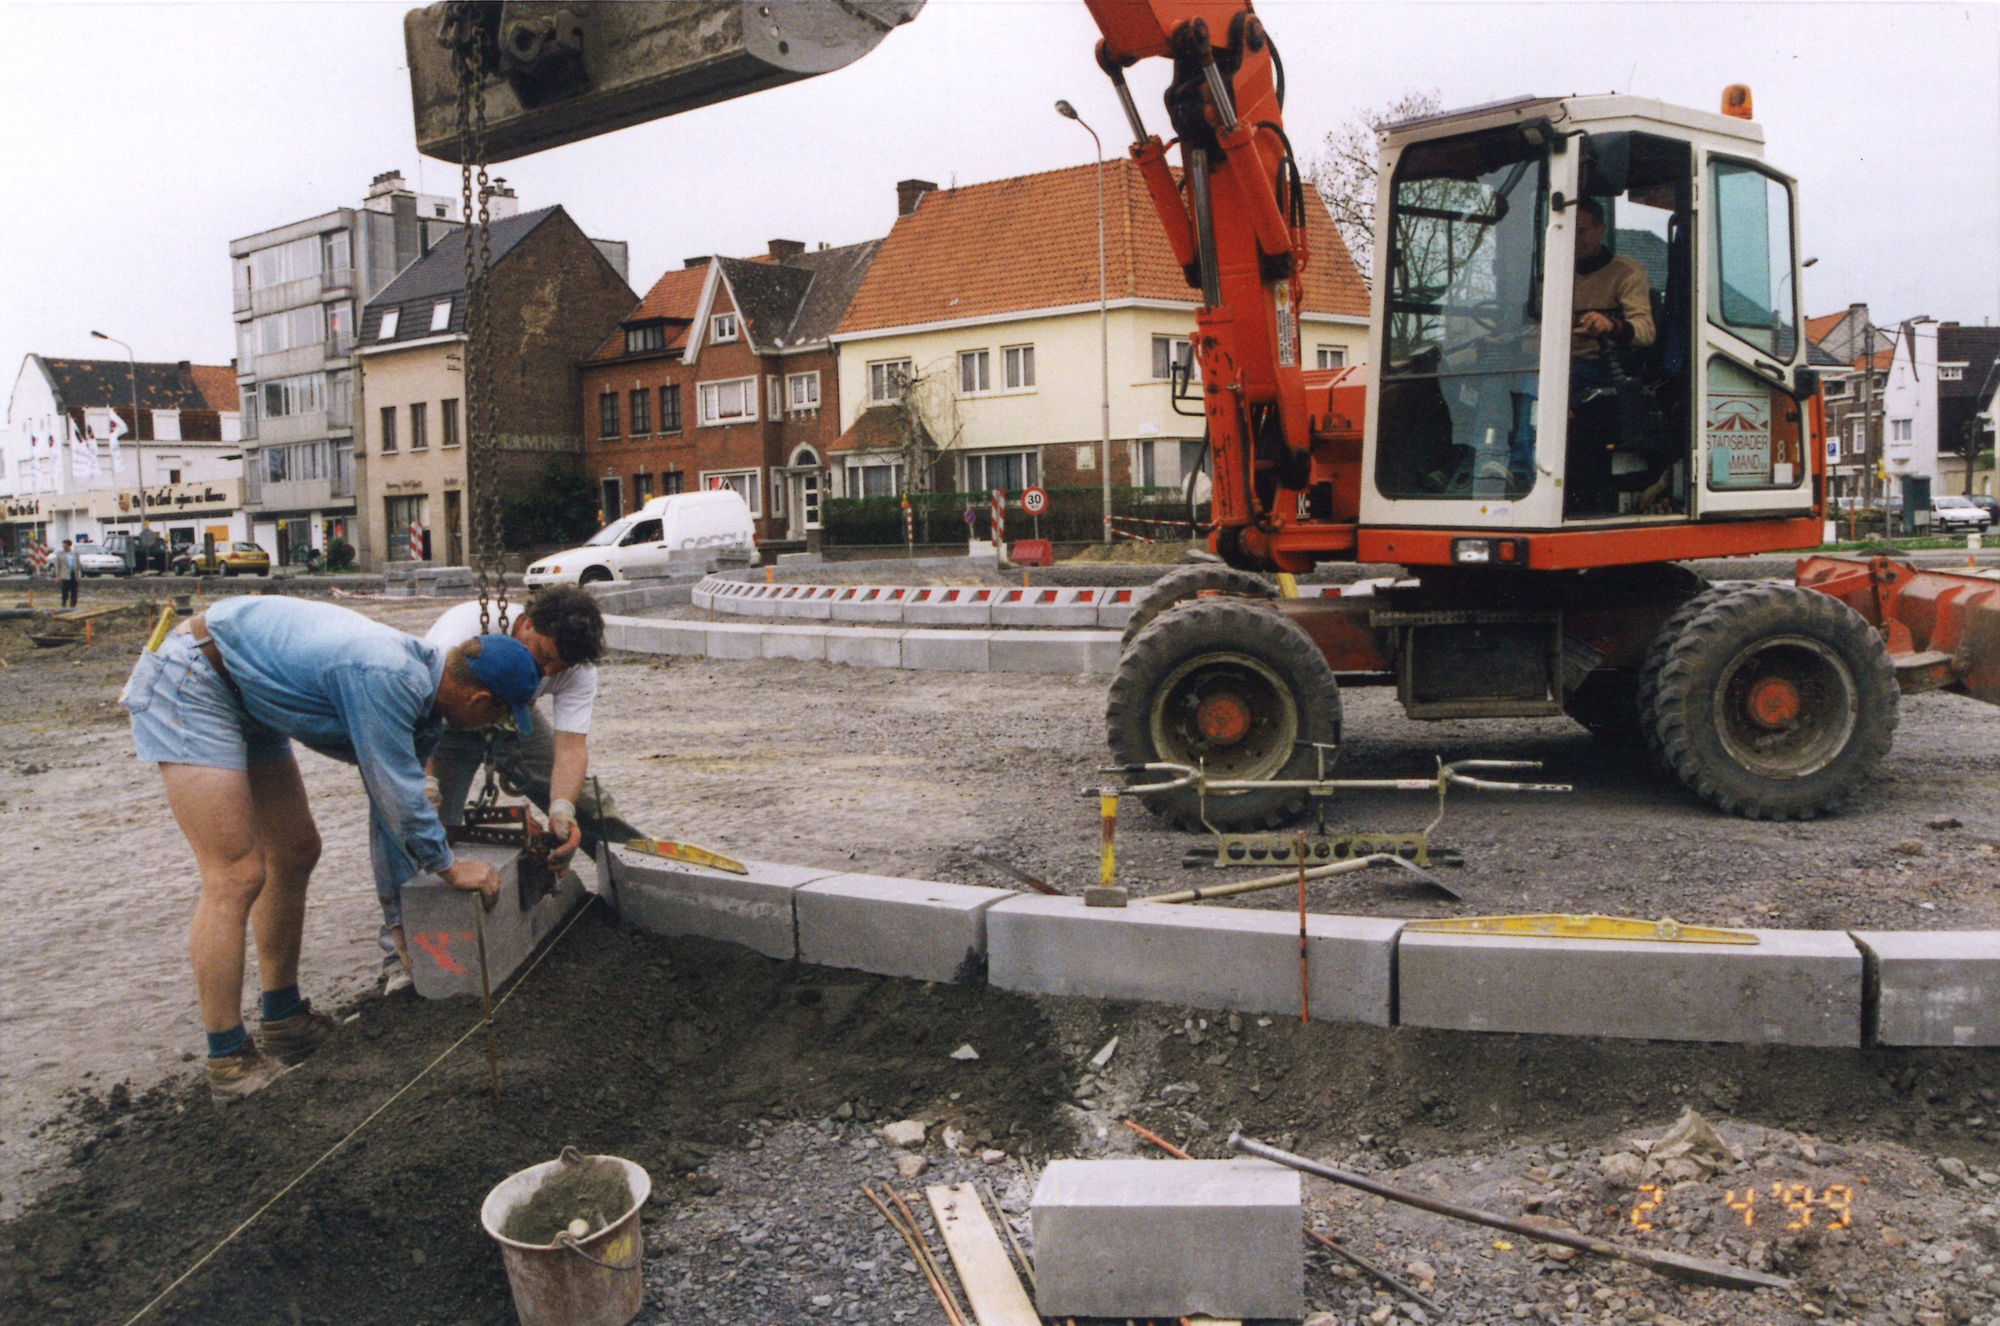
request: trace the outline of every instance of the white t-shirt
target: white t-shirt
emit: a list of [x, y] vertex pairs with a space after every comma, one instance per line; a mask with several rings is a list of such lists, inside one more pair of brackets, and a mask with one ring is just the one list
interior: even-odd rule
[[[597, 667], [588, 663], [565, 668], [551, 677], [543, 677], [536, 691], [536, 698], [551, 697], [553, 710], [553, 726], [556, 731], [587, 734], [598, 683]], [[456, 606], [445, 612], [425, 634], [426, 641], [448, 650], [475, 638], [480, 634], [479, 603], [475, 599]], [[489, 605], [491, 633], [508, 633], [500, 624], [496, 611]], [[519, 606], [510, 604], [509, 624], [518, 619]]]

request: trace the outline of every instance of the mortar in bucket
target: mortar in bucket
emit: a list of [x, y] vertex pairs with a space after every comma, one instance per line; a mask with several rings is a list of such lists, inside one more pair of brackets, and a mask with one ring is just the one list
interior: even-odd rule
[[481, 1225], [500, 1247], [521, 1326], [623, 1326], [637, 1314], [643, 1299], [641, 1211], [650, 1193], [650, 1177], [640, 1165], [616, 1156], [586, 1156], [567, 1146], [559, 1158], [515, 1173], [490, 1190], [481, 1207]]

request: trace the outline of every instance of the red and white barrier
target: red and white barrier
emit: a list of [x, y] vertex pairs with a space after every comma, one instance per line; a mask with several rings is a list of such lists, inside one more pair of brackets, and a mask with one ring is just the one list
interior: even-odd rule
[[412, 561], [424, 561], [423, 546], [423, 528], [420, 523], [412, 521], [408, 528], [408, 558]]

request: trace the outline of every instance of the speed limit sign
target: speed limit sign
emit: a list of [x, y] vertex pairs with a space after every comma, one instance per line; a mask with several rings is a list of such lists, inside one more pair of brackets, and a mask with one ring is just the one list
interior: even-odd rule
[[1032, 516], [1037, 516], [1048, 508], [1048, 496], [1045, 490], [1039, 487], [1029, 487], [1024, 490], [1021, 501], [1023, 511]]

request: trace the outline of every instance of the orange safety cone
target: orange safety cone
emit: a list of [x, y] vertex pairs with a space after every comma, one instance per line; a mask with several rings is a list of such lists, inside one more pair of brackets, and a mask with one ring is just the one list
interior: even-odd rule
[[94, 635], [94, 620], [90, 619], [86, 619], [86, 628], [84, 636], [84, 641], [87, 645], [92, 642]]

